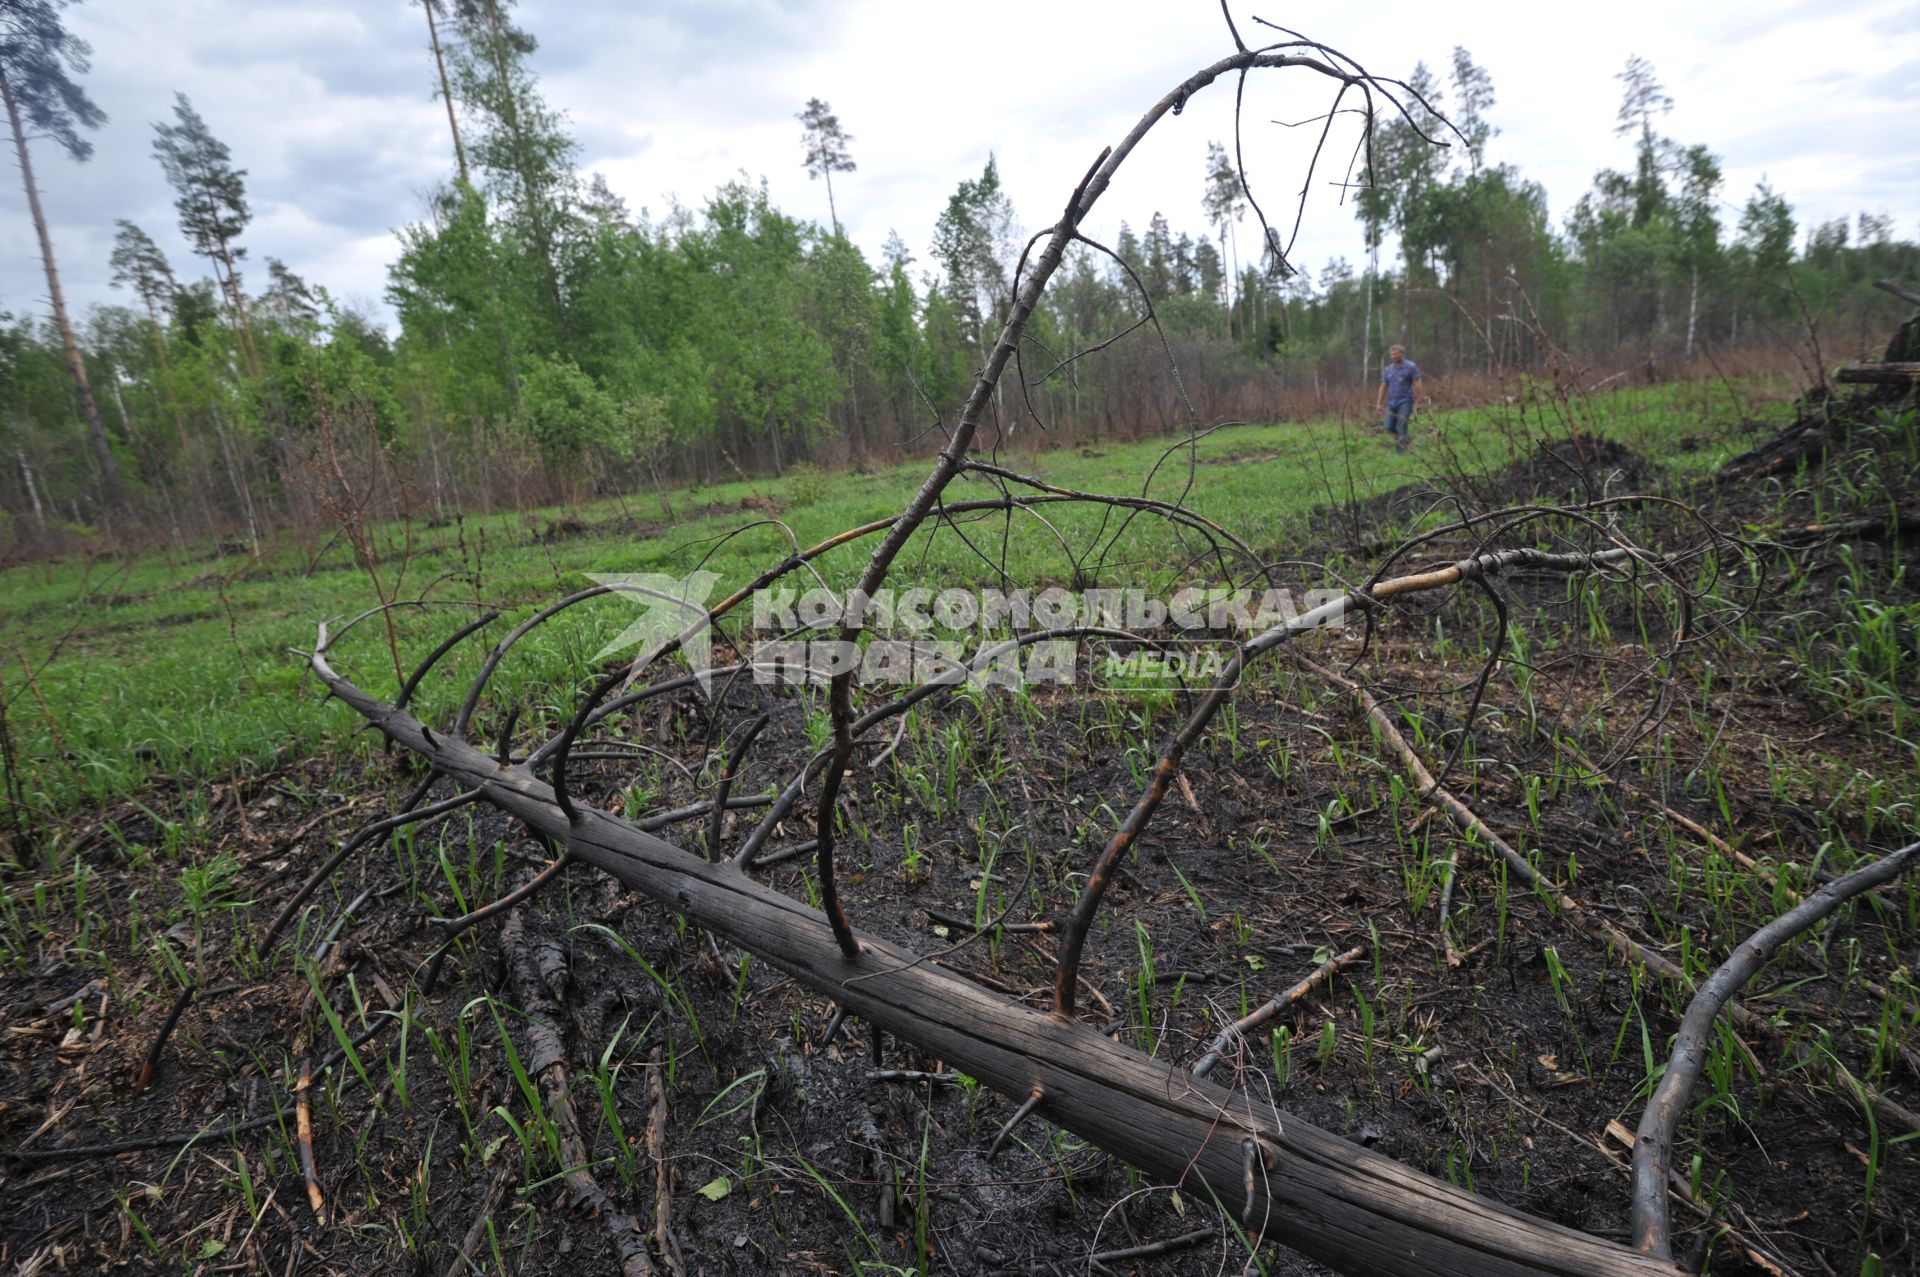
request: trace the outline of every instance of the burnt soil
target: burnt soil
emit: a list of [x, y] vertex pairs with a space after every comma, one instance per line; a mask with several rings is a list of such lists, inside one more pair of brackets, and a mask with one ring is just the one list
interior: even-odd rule
[[[435, 914], [512, 889], [549, 854], [484, 807], [349, 861], [316, 897], [296, 937], [304, 971], [245, 959], [269, 919], [322, 856], [417, 783], [408, 760], [375, 755], [307, 761], [210, 785], [167, 784], [72, 822], [60, 876], [14, 868], [66, 891], [82, 863], [90, 925], [56, 902], [12, 920], [28, 949], [0, 979], [0, 1149], [42, 1156], [0, 1158], [0, 1270], [370, 1273], [619, 1272], [608, 1220], [578, 1207], [553, 1158], [515, 1138], [530, 1112], [515, 1067], [539, 1068], [512, 968], [532, 970], [551, 994], [572, 1098], [599, 1188], [650, 1237], [654, 1270], [690, 1274], [883, 1272], [1212, 1274], [1247, 1263], [1245, 1244], [1190, 1188], [1155, 1183], [1038, 1119], [991, 1162], [984, 1153], [1015, 1103], [956, 1078], [876, 1080], [873, 1044], [857, 1020], [828, 1042], [829, 1004], [578, 865], [517, 914], [472, 930], [427, 992]], [[1082, 1014], [1145, 1052], [1191, 1064], [1223, 1022], [1303, 977], [1327, 954], [1366, 944], [1369, 956], [1296, 1004], [1228, 1068], [1264, 1071], [1283, 1109], [1410, 1164], [1547, 1219], [1624, 1240], [1628, 1155], [1609, 1125], [1637, 1123], [1650, 1060], [1662, 1060], [1685, 999], [1585, 940], [1393, 782], [1400, 771], [1342, 695], [1284, 666], [1242, 688], [1234, 721], [1209, 733], [1112, 889], [1087, 954]], [[1783, 531], [1754, 558], [1803, 585], [1727, 591], [1754, 609], [1744, 631], [1733, 614], [1671, 670], [1671, 697], [1621, 674], [1663, 636], [1596, 640], [1595, 605], [1557, 579], [1508, 583], [1514, 627], [1534, 635], [1527, 687], [1507, 667], [1490, 683], [1455, 789], [1580, 900], [1672, 957], [1705, 949], [1710, 963], [1781, 906], [1774, 892], [1665, 814], [1675, 809], [1787, 876], [1823, 846], [1889, 851], [1913, 829], [1914, 752], [1877, 712], [1850, 712], [1815, 690], [1779, 644], [1863, 578], [1887, 606], [1915, 600], [1915, 548], [1869, 532], [1843, 544], [1789, 532], [1818, 485], [1892, 474], [1891, 499], [1915, 509], [1912, 430], [1875, 409], [1779, 484], [1685, 489], [1719, 526]], [[1890, 1272], [1919, 1272], [1920, 1156], [1817, 1061], [1827, 1051], [1898, 1104], [1920, 1109], [1911, 971], [1920, 953], [1920, 891], [1903, 885], [1791, 948], [1745, 994], [1783, 1032], [1724, 1041], [1725, 1084], [1702, 1080], [1676, 1162], [1725, 1227], [1710, 1252], [1711, 1272], [1858, 1273], [1870, 1253]], [[858, 924], [922, 952], [955, 944], [974, 918], [1062, 919], [1097, 844], [1186, 707], [1184, 698], [1052, 692], [1026, 713], [945, 701], [879, 770], [850, 784], [847, 909]], [[1486, 606], [1462, 592], [1321, 644], [1419, 721], [1431, 757], [1453, 746], [1493, 623]], [[772, 718], [734, 793], [764, 794], [811, 752], [808, 709], [795, 696], [747, 688], [716, 708], [691, 695], [629, 719], [625, 734], [700, 771], [713, 730], [765, 710]], [[1481, 504], [1555, 499], [1625, 470], [1636, 487], [1682, 491], [1632, 454], [1574, 438], [1477, 484]], [[1049, 1004], [1052, 937], [993, 931], [942, 959], [1014, 999]], [[1391, 546], [1429, 505], [1430, 486], [1325, 515], [1329, 558], [1348, 530]], [[295, 1152], [289, 1084], [309, 1061], [319, 1210], [311, 1206]], [[132, 1088], [184, 971], [209, 991], [183, 1015], [144, 1095]], [[1433, 865], [1458, 853], [1453, 966], [1436, 923]], [[641, 810], [669, 809], [707, 792], [668, 766]], [[884, 1041], [880, 1067], [949, 1075], [955, 1066]], [[180, 867], [231, 862], [232, 878], [189, 901]], [[348, 1032], [387, 1026], [342, 1063], [316, 986]], [[765, 871], [775, 886], [804, 896], [812, 867], [803, 857]], [[1691, 518], [1667, 511], [1638, 529], [1650, 541], [1692, 536]], [[1626, 590], [1596, 605], [1620, 634], [1642, 621]], [[627, 773], [603, 765], [588, 796], [618, 806]], [[1682, 1249], [1704, 1239], [1701, 1214], [1675, 1207]], [[1317, 1273], [1318, 1266], [1268, 1248], [1266, 1272]], [[77, 1155], [75, 1149], [153, 1138], [161, 1148]], [[1178, 1244], [1146, 1259], [1096, 1256], [1164, 1241]], [[774, 853], [807, 835], [798, 820], [768, 844]], [[751, 827], [750, 811], [728, 820], [729, 847]], [[183, 860], [152, 863], [172, 834]], [[1776, 784], [1783, 756], [1806, 765]]]

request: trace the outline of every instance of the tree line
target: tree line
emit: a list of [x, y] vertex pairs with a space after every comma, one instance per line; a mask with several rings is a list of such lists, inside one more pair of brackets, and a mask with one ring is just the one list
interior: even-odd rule
[[[270, 255], [252, 272], [246, 172], [183, 92], [151, 138], [195, 264], [170, 262], [145, 228], [121, 219], [107, 268], [129, 301], [70, 316], [40, 206], [29, 133], [83, 162], [105, 118], [84, 90], [88, 48], [63, 27], [64, 0], [0, 3], [0, 84], [48, 283], [49, 314], [0, 314], [0, 543], [10, 552], [58, 549], [90, 533], [260, 539], [273, 524], [379, 513], [450, 512], [650, 488], [670, 514], [670, 486], [806, 464], [836, 466], [937, 446], [1013, 291], [1022, 227], [992, 158], [954, 190], [934, 221], [924, 263], [896, 232], [874, 262], [840, 231], [833, 175], [855, 172], [854, 138], [819, 97], [798, 111], [800, 163], [828, 187], [826, 228], [775, 207], [763, 181], [730, 181], [697, 208], [635, 214], [598, 175], [581, 175], [578, 145], [531, 69], [537, 38], [516, 22], [512, 0], [418, 0], [436, 93], [446, 106], [448, 179], [401, 235], [387, 286], [397, 330], [344, 306]], [[1620, 73], [1622, 169], [1604, 168], [1557, 228], [1540, 185], [1487, 157], [1496, 94], [1489, 74], [1456, 48], [1442, 76], [1419, 64], [1413, 117], [1383, 119], [1356, 167], [1349, 199], [1366, 257], [1308, 273], [1248, 226], [1248, 201], [1231, 147], [1214, 142], [1196, 179], [1207, 226], [1178, 230], [1159, 211], [1100, 250], [1077, 248], [1030, 328], [1018, 381], [998, 402], [998, 431], [1070, 440], [1127, 437], [1225, 416], [1267, 417], [1358, 402], [1390, 342], [1414, 348], [1430, 378], [1472, 390], [1569, 360], [1656, 377], [1695, 373], [1735, 352], [1806, 347], [1819, 359], [1871, 349], [1898, 314], [1871, 279], [1920, 275], [1920, 250], [1879, 214], [1801, 229], [1786, 198], [1764, 183], [1735, 206], [1712, 150], [1660, 131], [1673, 102], [1643, 58]]]

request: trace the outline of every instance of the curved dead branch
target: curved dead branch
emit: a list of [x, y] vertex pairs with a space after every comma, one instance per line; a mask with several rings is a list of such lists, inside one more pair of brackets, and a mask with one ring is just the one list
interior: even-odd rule
[[[1318, 45], [1312, 54], [1241, 50], [1189, 76], [1148, 109], [1119, 143], [1105, 152], [1075, 190], [1020, 288], [952, 433], [926, 480], [876, 547], [860, 577], [838, 637], [850, 643], [861, 627], [864, 604], [879, 592], [896, 557], [935, 508], [951, 480], [965, 468], [969, 450], [991, 406], [1002, 375], [1019, 350], [1026, 325], [1069, 246], [1081, 238], [1080, 225], [1137, 146], [1162, 119], [1183, 110], [1189, 99], [1224, 75], [1262, 68], [1302, 67], [1328, 77], [1345, 89], [1370, 80], [1364, 69], [1346, 71], [1320, 56]], [[841, 952], [850, 961], [857, 955], [851, 927], [841, 907], [835, 870], [836, 801], [855, 748], [852, 670], [836, 673], [828, 691], [834, 742], [821, 787], [816, 823], [818, 889]]]
[[[870, 934], [856, 934], [856, 957], [847, 958], [824, 913], [762, 886], [730, 864], [712, 864], [607, 813], [582, 804], [570, 821], [545, 783], [450, 734], [431, 734], [419, 721], [378, 701], [333, 671], [323, 651], [309, 665], [331, 692], [384, 733], [540, 836], [791, 975], [794, 979], [908, 1043], [964, 1066], [967, 1072], [1007, 1095], [1045, 1094], [1048, 1116], [1157, 1178], [1203, 1186], [1236, 1218], [1265, 1219], [1272, 1237], [1348, 1273], [1520, 1277], [1681, 1277], [1674, 1264], [1501, 1207], [1163, 1063], [1155, 1062], [1091, 1029], [1021, 1006]], [[1266, 1172], [1247, 1181], [1245, 1149], [1252, 1141]]]
[[1712, 1025], [1734, 996], [1784, 944], [1816, 925], [1848, 902], [1920, 865], [1920, 842], [1915, 842], [1828, 884], [1748, 937], [1701, 985], [1682, 1019], [1666, 1069], [1646, 1108], [1636, 1134], [1633, 1162], [1633, 1239], [1640, 1250], [1660, 1258], [1671, 1258], [1671, 1229], [1668, 1198], [1674, 1132], [1708, 1056]]
[[[1640, 559], [1645, 553], [1628, 546], [1591, 554], [1560, 554], [1525, 548], [1485, 554], [1363, 587], [1287, 621], [1240, 645], [1221, 673], [1218, 685], [1210, 690], [1162, 753], [1143, 792], [1099, 856], [1064, 929], [1054, 983], [1055, 1015], [1072, 1017], [1082, 949], [1115, 866], [1142, 833], [1164, 799], [1184, 757], [1230, 697], [1232, 689], [1249, 660], [1274, 649], [1305, 632], [1336, 622], [1349, 611], [1363, 612], [1399, 596], [1432, 590], [1518, 568], [1566, 572], [1594, 571]], [[1437, 788], [1429, 776], [1424, 789]]]
[[[1072, 1019], [1081, 951], [1118, 858], [1154, 817], [1188, 750], [1204, 735], [1247, 663], [1350, 609], [1367, 616], [1398, 598], [1472, 582], [1505, 606], [1487, 582], [1505, 571], [1626, 574], [1644, 588], [1673, 588], [1685, 613], [1691, 602], [1672, 561], [1629, 543], [1595, 503], [1578, 509], [1527, 507], [1465, 525], [1472, 552], [1418, 572], [1387, 578], [1391, 557], [1373, 578], [1332, 603], [1238, 644], [1221, 682], [1206, 692], [1158, 761], [1150, 783], [1097, 861], [1062, 933], [1051, 1016], [1013, 1004], [853, 926], [840, 901], [836, 872], [837, 802], [870, 728], [966, 681], [967, 667], [863, 713], [854, 705], [854, 669], [837, 668], [827, 683], [831, 741], [798, 770], [730, 861], [714, 864], [650, 834], [647, 828], [711, 811], [707, 857], [717, 857], [730, 784], [765, 715], [726, 757], [713, 802], [631, 822], [569, 793], [567, 763], [598, 756], [572, 750], [582, 731], [619, 710], [692, 683], [700, 673], [613, 694], [765, 586], [862, 537], [879, 536], [837, 623], [840, 640], [853, 643], [902, 550], [925, 530], [950, 530], [990, 567], [994, 559], [958, 523], [968, 515], [1027, 510], [1058, 501], [1106, 505], [1095, 547], [1116, 545], [1132, 519], [1148, 513], [1203, 541], [1229, 577], [1228, 552], [1271, 581], [1273, 571], [1241, 540], [1173, 500], [1122, 498], [1061, 489], [970, 456], [1010, 362], [1018, 359], [1028, 320], [1088, 213], [1145, 134], [1219, 77], [1287, 66], [1311, 70], [1364, 97], [1370, 126], [1377, 94], [1411, 121], [1402, 83], [1375, 77], [1342, 53], [1303, 38], [1251, 51], [1234, 34], [1238, 51], [1176, 85], [1090, 167], [1055, 224], [1027, 246], [1005, 320], [952, 431], [925, 480], [900, 514], [842, 532], [791, 554], [709, 610], [679, 637], [599, 679], [556, 734], [516, 764], [505, 744], [491, 756], [466, 740], [487, 683], [517, 640], [566, 609], [621, 587], [601, 586], [566, 597], [523, 621], [485, 657], [448, 736], [364, 693], [330, 667], [324, 630], [309, 665], [329, 691], [465, 791], [518, 821], [556, 853], [536, 882], [453, 926], [522, 902], [574, 859], [595, 866], [780, 968], [842, 1009], [960, 1066], [1005, 1094], [1027, 1098], [1018, 1119], [1044, 1103], [1046, 1115], [1159, 1178], [1200, 1183], [1228, 1212], [1345, 1271], [1393, 1274], [1677, 1274], [1672, 1261], [1571, 1232], [1475, 1198], [1269, 1109], [1242, 1089], [1223, 1089], [1202, 1078], [1228, 1038], [1192, 1073], [1147, 1060]], [[818, 778], [812, 841], [821, 910], [810, 909], [749, 879], [744, 871]], [[1556, 517], [1577, 527], [1590, 548], [1562, 552], [1515, 540], [1538, 540], [1534, 525]], [[970, 471], [999, 488], [998, 498], [948, 503], [949, 485]], [[1078, 627], [1010, 640], [1002, 649], [1065, 633], [1152, 642], [1127, 632]], [[1260, 217], [1273, 263], [1284, 272], [1289, 249]], [[1421, 794], [1442, 804], [1451, 796], [1429, 774]], [[1199, 429], [1184, 439], [1191, 489]], [[1492, 666], [1479, 678], [1460, 749]], [[1592, 920], [1598, 934], [1618, 934], [1604, 920]]]
[[707, 840], [708, 859], [720, 859], [721, 843], [729, 793], [742, 763], [758, 737], [770, 721], [770, 716], [763, 713], [751, 722], [740, 739], [727, 754], [716, 788]]

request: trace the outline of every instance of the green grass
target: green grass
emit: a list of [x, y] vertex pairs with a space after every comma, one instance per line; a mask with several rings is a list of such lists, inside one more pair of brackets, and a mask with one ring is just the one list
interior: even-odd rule
[[[0, 572], [0, 684], [28, 807], [46, 817], [133, 794], [156, 773], [193, 780], [269, 766], [325, 748], [372, 749], [350, 712], [323, 704], [294, 649], [310, 648], [318, 620], [352, 617], [377, 600], [369, 579], [325, 533], [283, 534], [259, 558], [184, 559], [159, 551], [127, 559], [36, 563]], [[551, 545], [538, 541], [539, 514], [484, 515], [444, 528], [382, 528], [388, 581], [405, 565], [400, 594], [452, 602], [477, 596], [523, 614], [586, 581], [584, 572], [715, 570], [728, 590], [793, 548], [785, 529], [765, 523], [721, 543], [718, 538], [762, 517], [741, 505], [749, 496], [773, 497], [794, 540], [807, 546], [850, 526], [897, 513], [929, 466], [918, 457], [865, 474], [796, 473], [783, 480], [723, 484], [674, 494], [681, 520], [651, 536], [626, 530], [623, 510], [644, 524], [658, 517], [653, 501], [637, 497], [576, 510], [589, 530]], [[1245, 538], [1263, 556], [1286, 559], [1327, 538], [1304, 539], [1309, 510], [1367, 497], [1442, 472], [1485, 473], [1530, 450], [1529, 437], [1564, 436], [1565, 423], [1518, 406], [1430, 413], [1416, 423], [1414, 453], [1396, 456], [1370, 423], [1311, 422], [1224, 429], [1199, 442], [1189, 506]], [[1579, 422], [1679, 471], [1706, 471], [1745, 447], [1752, 434], [1733, 428], [1753, 410], [1720, 386], [1686, 385], [1607, 393], [1577, 406]], [[492, 685], [495, 698], [588, 669], [593, 653], [632, 617], [629, 603], [615, 598], [589, 603], [523, 641]], [[1003, 463], [1079, 490], [1134, 492], [1172, 440], [1000, 455]], [[993, 585], [1003, 529], [997, 516], [975, 527], [974, 549], [949, 530], [923, 533], [897, 563], [896, 584]], [[1130, 524], [1099, 584], [1159, 582], [1189, 556], [1162, 520], [1140, 518]], [[1023, 584], [1068, 583], [1073, 569], [1052, 532], [1025, 515], [1011, 522], [1008, 569]], [[377, 618], [335, 648], [335, 665], [372, 691], [391, 697], [400, 679]], [[431, 716], [451, 713], [484, 648], [506, 631], [511, 615], [441, 666], [415, 702]], [[472, 612], [449, 606], [396, 612], [392, 636], [405, 669]], [[1094, 542], [1102, 514], [1091, 508], [1052, 506], [1046, 520], [1079, 549]], [[835, 550], [816, 565], [830, 585], [848, 584], [872, 548], [869, 539]], [[1190, 477], [1184, 448], [1159, 470], [1148, 494], [1178, 500]], [[952, 501], [994, 495], [985, 483], [964, 480], [948, 491]]]

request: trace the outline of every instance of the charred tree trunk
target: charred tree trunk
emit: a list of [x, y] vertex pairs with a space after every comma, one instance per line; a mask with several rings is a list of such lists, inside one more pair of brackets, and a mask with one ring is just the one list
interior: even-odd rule
[[458, 739], [424, 730], [418, 720], [377, 700], [335, 673], [318, 654], [311, 665], [330, 691], [393, 740], [563, 850], [790, 974], [805, 987], [1013, 1097], [1043, 1096], [1040, 1113], [1153, 1176], [1207, 1192], [1253, 1235], [1275, 1239], [1344, 1273], [1404, 1277], [1680, 1277], [1684, 1270], [1668, 1262], [1505, 1208], [1312, 1127], [1239, 1089], [1231, 1090], [1143, 1056], [1082, 1025], [1016, 1004], [872, 935], [858, 934], [859, 956], [845, 959], [824, 914], [755, 882], [729, 865], [710, 863], [613, 815], [575, 803], [573, 820], [556, 804], [550, 786]]
[[[603, 698], [638, 668], [614, 670], [579, 704], [565, 730], [518, 765], [475, 748], [464, 738], [486, 682], [512, 643], [566, 606], [598, 595], [586, 590], [528, 619], [496, 647], [471, 688], [451, 734], [437, 735], [403, 709], [376, 700], [330, 669], [324, 628], [309, 664], [330, 691], [389, 739], [423, 758], [471, 799], [490, 804], [571, 859], [587, 863], [791, 975], [798, 983], [1023, 1103], [1015, 1121], [1034, 1109], [1155, 1178], [1210, 1197], [1251, 1237], [1279, 1241], [1348, 1274], [1414, 1277], [1681, 1277], [1678, 1265], [1500, 1206], [1328, 1134], [1276, 1109], [1251, 1088], [1221, 1086], [1133, 1051], [1080, 1024], [1065, 997], [1049, 1015], [1004, 998], [875, 936], [856, 931], [837, 902], [834, 862], [835, 802], [866, 720], [854, 718], [848, 675], [835, 673], [829, 698], [834, 735], [815, 798], [817, 881], [824, 910], [811, 908], [755, 882], [740, 868], [755, 852], [752, 838], [728, 865], [711, 863], [569, 795], [565, 780], [567, 753]], [[893, 562], [964, 468], [1005, 475], [969, 455], [1041, 294], [1112, 175], [1155, 124], [1221, 77], [1258, 68], [1304, 67], [1349, 86], [1381, 83], [1311, 52], [1283, 53], [1241, 47], [1240, 52], [1201, 69], [1164, 96], [1088, 169], [1028, 270], [960, 417], [929, 476], [899, 516], [841, 534], [763, 574], [760, 585], [856, 536], [883, 533], [861, 577], [859, 597], [874, 598]], [[1595, 555], [1555, 556], [1518, 548], [1368, 587], [1358, 606], [1523, 563], [1588, 568], [1640, 553], [1619, 545]], [[1245, 655], [1268, 650], [1310, 623], [1312, 612], [1246, 644]], [[1081, 939], [1099, 899], [1092, 881], [1074, 914]], [[1183, 743], [1204, 731], [1218, 700], [1209, 700], [1183, 730]], [[1051, 498], [1105, 500], [1025, 479]], [[1256, 327], [1273, 299], [1258, 288], [1249, 300]], [[1060, 957], [1068, 987], [1079, 940], [1069, 937]], [[1143, 827], [1158, 799], [1150, 792], [1137, 806], [1132, 828]], [[767, 830], [797, 801], [788, 797], [761, 820]], [[1180, 760], [1170, 750], [1154, 774], [1169, 776]], [[708, 622], [749, 595], [749, 588], [708, 613]], [[859, 628], [858, 607], [839, 627], [843, 639]], [[786, 793], [796, 794], [815, 769], [810, 765]], [[1110, 844], [1100, 875], [1118, 854]], [[551, 784], [533, 775], [544, 762]]]

